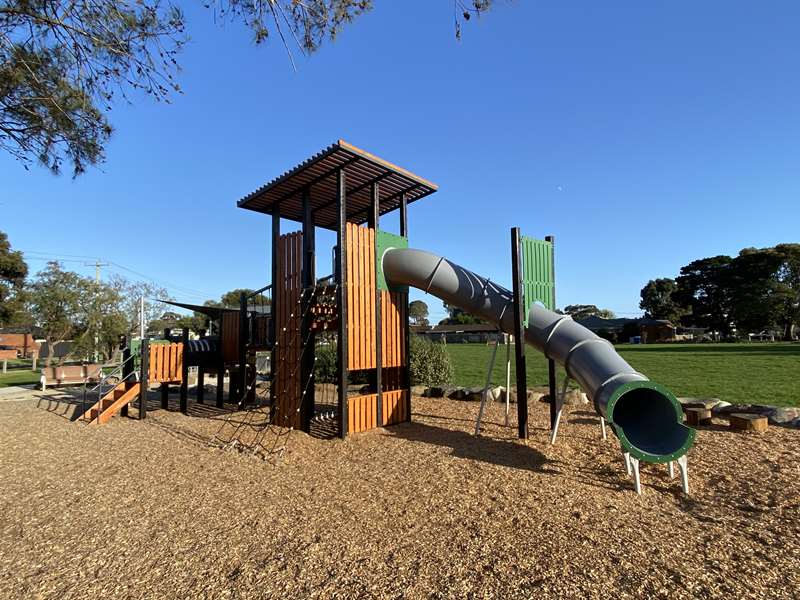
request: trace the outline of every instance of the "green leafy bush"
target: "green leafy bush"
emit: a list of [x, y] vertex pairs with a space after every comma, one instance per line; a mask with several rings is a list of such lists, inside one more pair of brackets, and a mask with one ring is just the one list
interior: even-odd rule
[[410, 342], [410, 373], [412, 385], [436, 386], [448, 384], [452, 382], [454, 374], [453, 366], [446, 348], [443, 344], [435, 343], [418, 336], [412, 336]]
[[315, 381], [318, 383], [335, 383], [337, 380], [337, 348], [335, 344], [318, 345], [315, 353], [316, 359], [314, 369]]

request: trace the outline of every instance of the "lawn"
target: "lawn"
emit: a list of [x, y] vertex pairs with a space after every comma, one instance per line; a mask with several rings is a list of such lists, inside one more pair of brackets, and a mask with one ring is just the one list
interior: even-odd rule
[[[800, 344], [743, 344], [619, 345], [616, 349], [634, 368], [672, 390], [677, 396], [715, 397], [734, 403], [758, 403], [787, 406], [800, 406]], [[491, 348], [482, 344], [450, 344], [447, 348], [453, 360], [456, 384], [466, 386], [484, 386]], [[526, 353], [529, 386], [547, 385], [547, 362], [540, 353], [528, 347]], [[505, 346], [498, 348], [498, 360], [495, 366], [493, 380], [495, 384], [504, 385]], [[515, 372], [512, 347], [512, 386]], [[563, 376], [563, 369], [559, 369], [559, 377]]]
[[16, 385], [31, 384], [38, 383], [40, 376], [40, 372], [34, 372], [29, 369], [18, 369], [12, 370], [10, 368], [6, 374], [0, 373], [0, 388]]

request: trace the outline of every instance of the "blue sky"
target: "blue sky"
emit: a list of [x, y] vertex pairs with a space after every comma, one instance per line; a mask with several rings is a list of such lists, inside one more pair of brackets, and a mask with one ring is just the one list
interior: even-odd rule
[[[411, 246], [439, 253], [502, 284], [510, 281], [509, 229], [517, 224], [528, 236], [556, 235], [558, 304], [594, 303], [624, 315], [638, 313], [638, 291], [649, 278], [674, 275], [690, 259], [798, 240], [800, 217], [800, 4], [793, 2], [505, 2], [498, 0], [492, 12], [465, 25], [462, 42], [454, 41], [451, 0], [376, 1], [377, 6], [310, 58], [296, 57], [299, 69], [293, 71], [277, 38], [257, 49], [242, 26], [214, 24], [213, 14], [194, 3], [186, 3], [192, 40], [183, 55], [180, 82], [186, 93], [167, 106], [136, 97], [133, 105], [118, 104], [110, 115], [116, 129], [104, 164], [75, 180], [34, 167], [29, 173], [7, 156], [0, 155], [0, 225], [16, 248], [59, 256], [100, 256], [167, 284], [173, 296], [192, 303], [237, 287], [258, 287], [268, 281], [268, 217], [235, 208], [236, 200], [340, 137], [440, 184], [440, 192], [409, 207]], [[435, 320], [444, 315], [438, 300], [418, 294], [429, 302]], [[95, 271], [77, 258], [65, 265], [88, 274]], [[318, 273], [330, 272], [328, 253], [320, 251]], [[320, 234], [317, 244], [330, 243], [330, 237]], [[44, 262], [29, 261], [36, 271]]]

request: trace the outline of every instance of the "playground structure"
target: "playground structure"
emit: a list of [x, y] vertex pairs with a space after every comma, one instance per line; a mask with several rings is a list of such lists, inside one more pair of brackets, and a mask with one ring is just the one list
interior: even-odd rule
[[[339, 437], [411, 420], [409, 359], [408, 286], [415, 287], [494, 324], [515, 339], [518, 438], [528, 438], [528, 412], [524, 341], [543, 353], [549, 362], [551, 440], [555, 442], [567, 380], [560, 397], [556, 389], [556, 367], [559, 363], [588, 396], [600, 418], [604, 439], [607, 421], [620, 442], [628, 472], [633, 472], [639, 492], [638, 461], [679, 465], [687, 491], [686, 454], [694, 439], [694, 431], [683, 424], [680, 405], [670, 392], [633, 369], [616, 352], [610, 343], [555, 311], [553, 237], [539, 240], [522, 236], [517, 227], [511, 231], [513, 290], [508, 290], [440, 256], [408, 247], [408, 204], [437, 192], [436, 184], [340, 140], [237, 202], [239, 207], [271, 216], [271, 283], [250, 295], [241, 295], [239, 311], [217, 309], [218, 333], [193, 347], [185, 336], [179, 344], [143, 343], [140, 375], [132, 376], [130, 355], [121, 367], [120, 381], [87, 412], [87, 419], [100, 424], [155, 382], [162, 385], [162, 406], [170, 385], [181, 385], [181, 407], [184, 412], [188, 365], [217, 372], [217, 404], [222, 405], [222, 372], [231, 372], [231, 399], [243, 407], [254, 400], [258, 377], [254, 366], [256, 352], [270, 351], [269, 425], [310, 432], [314, 421], [329, 421]], [[316, 228], [334, 230], [333, 274], [317, 279]], [[316, 381], [315, 357], [326, 345], [328, 353], [335, 349], [335, 370], [325, 381]], [[380, 218], [399, 210], [399, 236], [380, 228]], [[301, 223], [301, 230], [282, 233], [281, 219]], [[335, 399], [319, 403], [318, 396], [333, 387]], [[140, 400], [140, 416], [146, 415], [146, 402]], [[197, 389], [202, 402], [202, 378]], [[208, 307], [178, 305], [195, 310]]]

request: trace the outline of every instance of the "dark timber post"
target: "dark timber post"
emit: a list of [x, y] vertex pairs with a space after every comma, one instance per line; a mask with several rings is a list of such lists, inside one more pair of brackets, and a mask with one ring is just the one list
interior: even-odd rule
[[[161, 408], [165, 410], [168, 409], [169, 384], [164, 382], [160, 384], [161, 402]], [[170, 340], [171, 330], [170, 328], [165, 328], [163, 333], [164, 339], [168, 341]]]
[[[379, 428], [383, 425], [382, 402], [382, 333], [381, 310], [381, 291], [376, 285], [375, 317], [376, 372], [375, 381], [377, 399], [376, 412], [376, 421]], [[371, 206], [368, 217], [368, 226], [374, 230], [377, 239], [377, 233], [379, 225], [380, 209], [380, 189], [378, 183], [373, 183], [371, 187]], [[373, 263], [373, 268], [377, 269], [376, 259]]]
[[269, 337], [271, 346], [270, 363], [270, 417], [274, 419], [276, 408], [276, 390], [279, 349], [277, 345], [278, 339], [277, 320], [280, 313], [279, 308], [284, 282], [278, 282], [278, 258], [280, 235], [280, 208], [277, 204], [273, 207], [271, 229], [271, 272], [272, 294], [272, 304], [270, 310], [270, 326]]
[[[124, 336], [121, 338], [122, 352], [122, 362], [123, 366], [122, 371], [122, 380], [130, 384], [132, 381], [132, 377], [134, 368], [128, 336]], [[127, 417], [128, 413], [129, 404], [125, 404], [121, 410], [121, 415]]]
[[523, 313], [524, 309], [523, 290], [523, 274], [520, 244], [520, 231], [519, 227], [513, 227], [511, 232], [512, 269], [513, 289], [513, 304], [516, 382], [517, 393], [518, 427], [518, 438], [523, 439], [528, 439], [528, 414], [525, 345], [523, 326], [524, 320]]
[[315, 383], [314, 379], [315, 337], [311, 328], [311, 324], [313, 317], [310, 313], [309, 307], [313, 301], [314, 288], [316, 283], [315, 262], [315, 231], [312, 214], [309, 188], [302, 191], [303, 218], [302, 241], [303, 245], [302, 274], [303, 295], [301, 332], [302, 360], [300, 382], [301, 395], [300, 404], [300, 415], [301, 425], [304, 431], [310, 431], [311, 422], [315, 409]]
[[188, 359], [188, 352], [189, 328], [183, 328], [181, 337], [182, 343], [182, 351], [183, 355], [182, 360], [182, 366], [180, 392], [180, 409], [181, 413], [186, 414], [188, 413], [188, 374], [189, 370]]
[[[556, 403], [557, 386], [556, 375], [556, 364], [553, 358], [548, 358], [548, 375], [549, 385], [550, 407], [550, 424], [551, 430], [555, 427], [557, 410]], [[551, 263], [550, 267], [551, 271], [552, 289], [551, 302], [552, 300], [552, 309], [555, 310], [555, 302], [556, 304], [555, 291], [554, 256], [554, 236], [544, 236], [546, 241], [551, 243]]]
[[[406, 391], [407, 395], [407, 420], [411, 421], [411, 387], [410, 368], [409, 323], [408, 315], [409, 309], [409, 295], [406, 291], [405, 308], [405, 318], [401, 325], [405, 343], [405, 369], [403, 372], [403, 387]], [[400, 235], [408, 239], [407, 199], [405, 192], [400, 194]]]
[[205, 371], [205, 367], [201, 365], [198, 366], [197, 383], [197, 404], [204, 404], [204, 387]]
[[147, 404], [149, 369], [149, 342], [146, 338], [141, 341], [140, 383], [139, 418], [140, 420], [146, 418]]
[[247, 388], [247, 360], [248, 326], [247, 301], [247, 296], [245, 292], [240, 292], [240, 299], [239, 324], [239, 346], [238, 350], [239, 362], [239, 367], [237, 387], [237, 399], [239, 408], [243, 408], [246, 404]]
[[225, 364], [223, 354], [223, 344], [222, 346], [224, 322], [223, 314], [221, 311], [219, 319], [218, 337], [217, 376], [216, 405], [219, 409], [224, 407], [224, 382]]
[[348, 431], [348, 402], [347, 398], [348, 370], [347, 308], [347, 296], [346, 292], [347, 268], [346, 227], [347, 220], [346, 201], [346, 176], [343, 169], [338, 169], [337, 174], [337, 242], [336, 269], [338, 320], [337, 358], [338, 372], [337, 380], [338, 388], [339, 427], [340, 437], [346, 438]]

